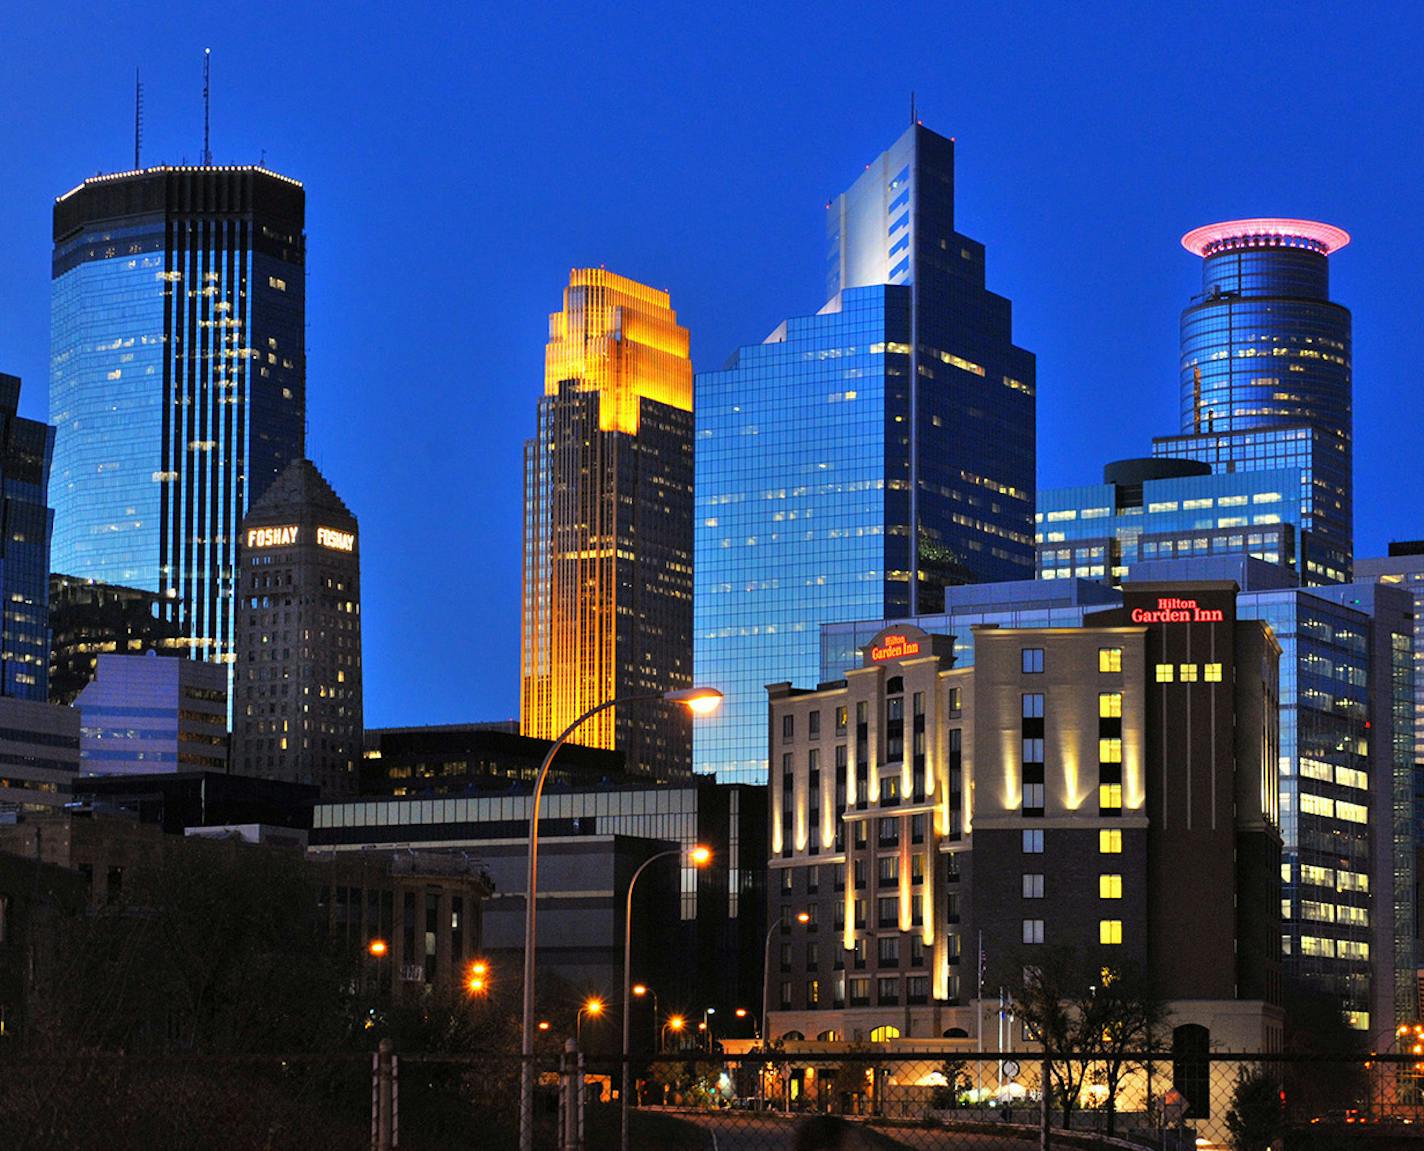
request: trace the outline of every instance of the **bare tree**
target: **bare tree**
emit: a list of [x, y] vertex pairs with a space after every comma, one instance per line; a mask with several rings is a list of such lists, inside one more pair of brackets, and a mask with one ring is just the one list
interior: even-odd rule
[[1101, 970], [1099, 981], [1078, 997], [1075, 1007], [1084, 1056], [1093, 1057], [1096, 1075], [1106, 1089], [1107, 1135], [1115, 1134], [1116, 1103], [1123, 1080], [1138, 1063], [1130, 1056], [1153, 1049], [1159, 1039], [1170, 1012], [1144, 973], [1135, 965], [1125, 965], [1120, 968], [1106, 967]]

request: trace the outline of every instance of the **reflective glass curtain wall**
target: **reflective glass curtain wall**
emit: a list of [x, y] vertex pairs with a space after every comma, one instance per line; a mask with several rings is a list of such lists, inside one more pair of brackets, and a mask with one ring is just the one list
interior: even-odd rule
[[1202, 460], [1220, 472], [1298, 467], [1301, 475], [1302, 572], [1308, 584], [1332, 584], [1350, 580], [1353, 547], [1351, 325], [1350, 311], [1329, 300], [1328, 255], [1348, 243], [1348, 235], [1336, 227], [1301, 220], [1242, 220], [1199, 228], [1184, 237], [1183, 245], [1203, 258], [1203, 292], [1181, 313], [1181, 435], [1154, 440], [1154, 455]]
[[54, 209], [50, 413], [58, 432], [50, 490], [57, 516], [52, 566], [65, 574], [157, 592], [195, 658], [231, 662], [234, 630], [233, 601], [238, 525], [247, 507], [291, 460], [303, 456], [305, 435], [304, 283], [304, 192], [297, 182], [257, 167], [160, 168], [91, 179], [58, 199]]
[[0, 679], [0, 696], [42, 701], [47, 700], [49, 652], [49, 570], [53, 513], [47, 504], [49, 474], [54, 443], [54, 429], [46, 424], [17, 416], [21, 380], [0, 373], [0, 527]]
[[815, 678], [820, 623], [940, 610], [947, 586], [1032, 577], [1035, 442], [1034, 357], [1012, 342], [1010, 301], [986, 289], [984, 247], [954, 230], [953, 142], [916, 124], [870, 164], [847, 192], [827, 204], [827, 302], [817, 315], [788, 319], [763, 344], [741, 348], [721, 371], [701, 373], [697, 381], [696, 677], [728, 695], [721, 712], [695, 727], [695, 767], [730, 783], [766, 781], [766, 682]]

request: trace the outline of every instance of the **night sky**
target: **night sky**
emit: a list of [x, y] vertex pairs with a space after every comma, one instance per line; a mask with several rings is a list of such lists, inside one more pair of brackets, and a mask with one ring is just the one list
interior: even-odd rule
[[1422, 284], [1424, 75], [1416, 62], [1424, 8], [1367, 4], [1368, 18], [1322, 4], [1146, 5], [957, 4], [451, 5], [247, 5], [223, 14], [208, 5], [15, 3], [0, 21], [0, 369], [24, 377], [22, 414], [46, 417], [51, 201], [86, 176], [131, 166], [134, 66], [143, 69], [145, 164], [197, 162], [201, 151], [201, 49], [214, 48], [214, 162], [266, 164], [307, 184], [309, 452], [361, 520], [367, 725], [450, 722], [517, 715], [521, 454], [542, 385], [543, 341], [571, 265], [600, 265], [670, 290], [701, 369], [823, 303], [823, 207], [907, 126], [912, 88], [925, 125], [957, 139], [957, 227], [987, 246], [989, 287], [1013, 299], [1016, 342], [1038, 354], [1040, 486], [1097, 481], [1104, 459], [1148, 453], [1150, 436], [1177, 431], [1177, 313], [1199, 286], [1199, 262], [1179, 247], [1180, 234], [1201, 223], [1247, 216], [1303, 216], [1345, 226], [1354, 242], [1332, 261], [1332, 297], [1354, 311], [1357, 554], [1378, 554], [1389, 539], [1421, 537]]

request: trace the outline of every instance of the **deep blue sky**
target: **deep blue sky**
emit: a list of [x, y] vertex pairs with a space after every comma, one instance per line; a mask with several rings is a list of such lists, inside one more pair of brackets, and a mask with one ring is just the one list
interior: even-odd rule
[[500, 717], [517, 713], [521, 449], [542, 383], [543, 339], [571, 265], [599, 264], [670, 290], [702, 368], [822, 302], [823, 206], [905, 127], [912, 87], [925, 124], [957, 139], [958, 228], [986, 244], [990, 287], [1013, 299], [1016, 340], [1038, 354], [1040, 485], [1094, 481], [1103, 459], [1146, 452], [1151, 435], [1176, 431], [1176, 315], [1199, 284], [1197, 261], [1178, 246], [1179, 234], [1200, 223], [1251, 215], [1307, 216], [1347, 227], [1355, 242], [1333, 261], [1333, 296], [1355, 312], [1357, 550], [1375, 554], [1389, 539], [1421, 536], [1424, 321], [1420, 39], [1424, 17], [1406, 6], [1365, 5], [1369, 18], [1314, 4], [1153, 5], [865, 4], [340, 5], [248, 4], [217, 19], [211, 5], [54, 3], [13, 6], [0, 24], [0, 369], [24, 376], [24, 413], [46, 415], [51, 199], [86, 176], [131, 165], [133, 66], [145, 73], [145, 163], [196, 161], [201, 149], [201, 48], [214, 47], [214, 160], [267, 163], [307, 184], [310, 453], [362, 520], [367, 721], [372, 725]]

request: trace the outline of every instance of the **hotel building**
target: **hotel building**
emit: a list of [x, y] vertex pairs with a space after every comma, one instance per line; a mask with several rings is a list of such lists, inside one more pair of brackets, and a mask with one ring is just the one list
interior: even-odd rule
[[971, 1038], [995, 1019], [989, 1004], [1046, 946], [1065, 945], [1106, 966], [1138, 965], [1149, 972], [1173, 1008], [1175, 1026], [1205, 1028], [1211, 1043], [1240, 1050], [1271, 1049], [1280, 1039], [1279, 1007], [1276, 644], [1261, 623], [1237, 620], [1232, 584], [1139, 585], [1125, 592], [1124, 605], [1075, 628], [975, 628], [973, 665], [955, 667], [949, 638], [897, 623], [870, 640], [859, 668], [814, 689], [769, 686], [772, 826], [769, 920], [782, 922], [779, 959], [768, 973], [772, 1037], [857, 1042], [913, 1038]]

